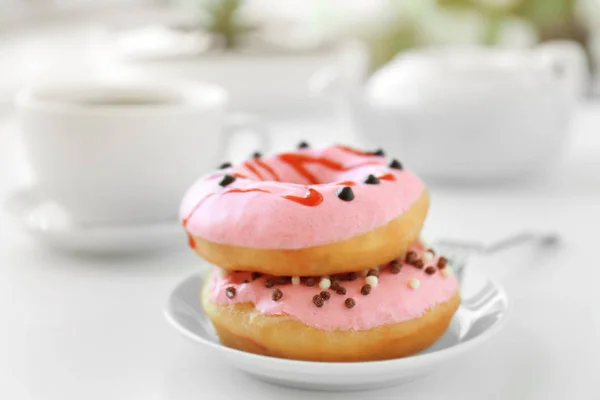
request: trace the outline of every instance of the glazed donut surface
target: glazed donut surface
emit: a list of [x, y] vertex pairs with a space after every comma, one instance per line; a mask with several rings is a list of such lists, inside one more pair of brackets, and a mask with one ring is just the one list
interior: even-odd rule
[[322, 330], [303, 324], [292, 318], [283, 316], [270, 316], [259, 313], [256, 309], [247, 303], [233, 306], [219, 306], [204, 297], [203, 301], [206, 312], [210, 315], [221, 342], [226, 346], [248, 352], [275, 357], [311, 361], [345, 362], [352, 361], [371, 361], [391, 359], [408, 356], [419, 352], [427, 348], [437, 341], [447, 329], [460, 301], [458, 292], [451, 299], [426, 311], [422, 317], [399, 323], [384, 325], [361, 331], [336, 330], [334, 331]]
[[[328, 361], [371, 360], [399, 357], [415, 353], [431, 345], [446, 329], [459, 303], [458, 284], [445, 260], [425, 251], [419, 246], [412, 246], [404, 258], [383, 266], [380, 270], [372, 269], [365, 274], [345, 274], [321, 279], [272, 277], [244, 272], [230, 273], [215, 267], [202, 292], [202, 303], [207, 314], [213, 322], [224, 344], [241, 350], [287, 358]], [[325, 289], [320, 285], [326, 279], [335, 282]]]
[[257, 271], [279, 275], [315, 275], [362, 269], [370, 263], [382, 263], [400, 255], [418, 237], [429, 206], [428, 194], [420, 180], [395, 160], [389, 160], [382, 156], [341, 146], [334, 146], [323, 149], [300, 149], [295, 152], [277, 154], [266, 158], [256, 157], [236, 167], [227, 167], [205, 177], [192, 186], [183, 199], [180, 215], [193, 247], [200, 256], [224, 268]]

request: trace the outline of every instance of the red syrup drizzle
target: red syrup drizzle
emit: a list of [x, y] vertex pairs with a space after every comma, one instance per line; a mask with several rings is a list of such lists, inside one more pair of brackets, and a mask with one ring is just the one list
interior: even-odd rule
[[391, 173], [385, 173], [387, 174], [378, 175], [377, 178], [381, 180], [395, 181], [396, 179], [395, 175], [394, 175]]
[[344, 151], [355, 155], [364, 156], [373, 156], [373, 154], [369, 152], [359, 150], [348, 146], [342, 145], [336, 145], [336, 147]]
[[257, 165], [258, 165], [264, 169], [269, 172], [275, 181], [280, 181], [280, 179], [278, 175], [273, 169], [272, 167], [267, 164], [259, 158], [255, 158], [255, 161]]
[[355, 186], [356, 184], [356, 182], [352, 181], [343, 181], [335, 183], [336, 185], [349, 186]]
[[349, 166], [345, 166], [339, 163], [324, 157], [316, 157], [305, 154], [289, 153], [284, 153], [279, 156], [280, 160], [286, 163], [296, 170], [301, 175], [305, 178], [312, 184], [320, 184], [319, 180], [309, 171], [304, 166], [304, 164], [309, 164], [313, 163], [320, 164], [334, 171], [343, 172], [359, 167], [367, 165], [380, 165], [382, 162], [374, 160], [367, 161]]
[[209, 198], [214, 195], [214, 193], [210, 193], [197, 203], [188, 215], [182, 222], [182, 224], [188, 236], [188, 243], [190, 247], [194, 249], [196, 246], [194, 240], [192, 236], [188, 231], [187, 233], [187, 225], [189, 220], [198, 208]]
[[309, 192], [305, 197], [301, 197], [289, 195], [282, 196], [287, 199], [303, 205], [313, 207], [318, 205], [323, 202], [323, 196], [319, 192], [312, 188], [308, 188]]
[[258, 170], [254, 165], [252, 165], [250, 161], [245, 161], [243, 165], [248, 169], [261, 180], [263, 180], [263, 178], [259, 171]]
[[186, 232], [186, 233], [188, 237], [188, 245], [193, 249], [195, 249], [196, 245], [193, 236], [188, 232]]
[[[188, 243], [191, 248], [195, 249], [196, 245], [193, 237], [187, 230], [187, 225], [189, 220], [198, 208], [210, 197], [215, 193], [211, 193], [205, 197], [192, 209], [187, 218], [184, 219], [182, 223], [188, 237]], [[269, 193], [268, 191], [261, 189], [257, 188], [243, 189], [236, 188], [225, 191], [223, 194], [232, 193], [255, 192], [262, 192]], [[242, 174], [240, 177], [245, 178]]]
[[[223, 176], [223, 173], [216, 173], [214, 174], [206, 177], [202, 180], [211, 180], [219, 178], [220, 180]], [[237, 173], [231, 173], [231, 175], [237, 178], [244, 179], [248, 179], [248, 177], [247, 176], [236, 172]]]
[[[317, 191], [309, 187], [309, 192], [306, 196], [302, 197], [290, 195], [283, 196], [284, 198], [298, 203], [307, 206], [316, 206], [320, 204], [323, 200], [323, 196]], [[269, 191], [264, 189], [256, 188], [242, 189], [238, 188], [234, 188], [223, 192], [223, 194], [234, 193], [258, 192], [267, 193], [272, 193]]]
[[240, 193], [255, 192], [272, 193], [267, 190], [258, 188], [253, 188], [245, 189], [237, 188], [233, 188], [222, 193], [224, 196], [224, 194], [233, 193]]

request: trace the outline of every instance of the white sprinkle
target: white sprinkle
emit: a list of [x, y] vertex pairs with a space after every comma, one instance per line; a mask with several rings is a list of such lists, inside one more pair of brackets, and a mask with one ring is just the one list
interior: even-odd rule
[[446, 266], [445, 268], [440, 269], [440, 272], [443, 277], [453, 276], [453, 272], [450, 266]]
[[368, 275], [369, 271], [369, 269], [366, 269], [361, 272], [362, 276], [366, 277]]
[[291, 281], [293, 285], [299, 285], [300, 283], [300, 277], [298, 276], [292, 276]]
[[378, 277], [376, 276], [370, 275], [372, 276], [367, 276], [365, 280], [367, 284], [374, 288], [375, 287], [378, 285]]
[[410, 279], [408, 282], [408, 286], [413, 289], [417, 289], [420, 285], [420, 281], [417, 279]]
[[325, 290], [330, 288], [331, 284], [331, 282], [329, 278], [322, 278], [319, 283], [319, 285], [320, 289]]
[[423, 253], [423, 260], [425, 264], [429, 263], [434, 260], [434, 256], [430, 251], [429, 253], [428, 251]]

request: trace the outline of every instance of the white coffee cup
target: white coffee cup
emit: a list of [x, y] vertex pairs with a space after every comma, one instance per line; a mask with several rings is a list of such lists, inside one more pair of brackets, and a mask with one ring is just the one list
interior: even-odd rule
[[[233, 130], [241, 125], [259, 125], [255, 119], [235, 120], [226, 114], [227, 94], [221, 87], [211, 84], [177, 81], [136, 81], [132, 82], [90, 82], [50, 83], [24, 89], [17, 95], [16, 102], [24, 146], [38, 185], [43, 194], [65, 207], [75, 222], [86, 224], [131, 224], [175, 220], [180, 200], [186, 189], [203, 173], [216, 168], [220, 164]], [[254, 129], [261, 142], [261, 150], [267, 147], [265, 130]]]

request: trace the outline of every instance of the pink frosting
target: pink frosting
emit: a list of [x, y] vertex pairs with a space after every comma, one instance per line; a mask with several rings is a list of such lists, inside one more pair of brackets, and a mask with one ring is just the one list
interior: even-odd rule
[[[406, 211], [422, 194], [424, 187], [420, 180], [409, 171], [388, 168], [389, 161], [384, 157], [369, 155], [358, 155], [339, 146], [334, 146], [322, 149], [301, 149], [294, 153], [329, 160], [344, 167], [345, 171], [337, 171], [326, 165], [308, 162], [303, 165], [309, 173], [318, 178], [318, 184], [313, 184], [304, 176], [278, 155], [250, 161], [244, 164], [212, 173], [199, 180], [188, 190], [182, 202], [180, 216], [188, 232], [216, 243], [256, 248], [277, 249], [296, 249], [322, 245], [350, 238], [382, 226]], [[304, 197], [309, 193], [310, 188], [322, 194], [323, 200], [318, 206], [303, 205], [282, 197], [289, 195]], [[336, 191], [343, 186], [342, 181], [354, 181], [354, 201], [344, 201], [337, 198]], [[370, 174], [380, 176], [391, 174], [395, 180], [383, 180], [378, 184], [364, 184], [364, 179]], [[241, 174], [247, 178], [239, 178], [224, 188], [218, 184], [225, 174]], [[256, 189], [270, 192], [255, 191], [231, 194], [230, 189]], [[269, 169], [275, 172], [281, 182], [276, 181]]]
[[[458, 290], [458, 284], [453, 275], [443, 276], [438, 270], [432, 275], [426, 274], [425, 269], [428, 265], [437, 265], [438, 256], [421, 270], [404, 263], [399, 274], [392, 274], [389, 267], [380, 271], [379, 284], [374, 287], [369, 295], [362, 295], [360, 291], [365, 282], [365, 278], [361, 276], [354, 281], [343, 281], [339, 283], [348, 290], [345, 295], [339, 295], [330, 289], [331, 297], [320, 309], [312, 303], [313, 296], [322, 290], [316, 285], [310, 288], [303, 283], [299, 285], [288, 284], [275, 286], [283, 292], [283, 297], [278, 301], [272, 300], [272, 290], [264, 286], [265, 277], [252, 281], [248, 272], [229, 273], [226, 277], [221, 277], [216, 266], [212, 273], [210, 299], [214, 303], [222, 305], [248, 302], [254, 304], [257, 310], [266, 315], [283, 315], [291, 317], [316, 328], [326, 330], [342, 329], [347, 330], [363, 330], [386, 324], [397, 323], [422, 316], [426, 310], [438, 304], [448, 301]], [[236, 289], [236, 296], [230, 300], [225, 294], [226, 288], [231, 286]], [[349, 309], [343, 304], [348, 297], [352, 297], [357, 304]], [[418, 279], [421, 285], [415, 289], [409, 288], [408, 283], [411, 279]], [[420, 248], [413, 246], [411, 250], [423, 254]], [[242, 282], [249, 279], [248, 283]]]

